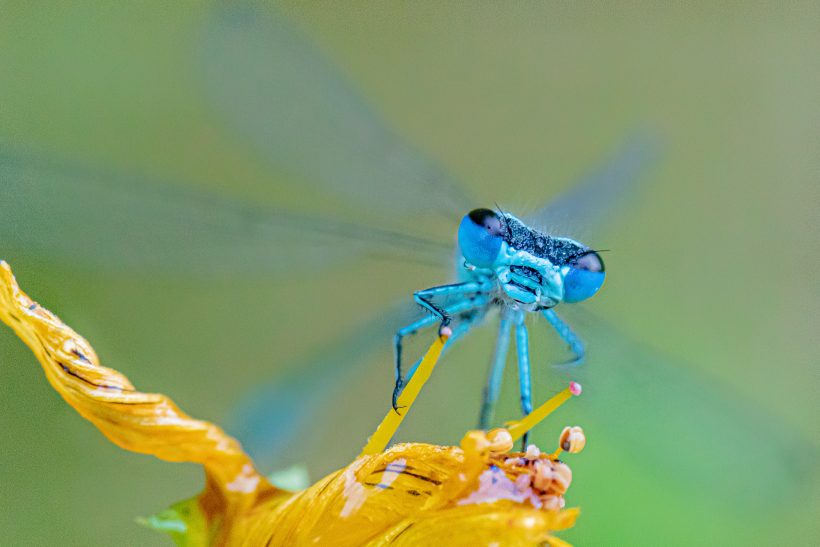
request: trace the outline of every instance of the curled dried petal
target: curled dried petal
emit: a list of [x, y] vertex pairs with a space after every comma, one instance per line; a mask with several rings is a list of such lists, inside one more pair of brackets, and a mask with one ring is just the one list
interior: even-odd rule
[[585, 446], [586, 442], [586, 439], [582, 428], [578, 426], [572, 427], [565, 427], [562, 432], [559, 438], [559, 444], [562, 450], [573, 454], [581, 452]]

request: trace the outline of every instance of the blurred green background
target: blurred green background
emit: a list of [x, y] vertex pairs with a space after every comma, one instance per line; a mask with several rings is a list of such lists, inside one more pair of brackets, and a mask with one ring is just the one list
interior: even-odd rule
[[[563, 425], [579, 423], [590, 437], [585, 453], [571, 458], [575, 479], [567, 501], [584, 509], [576, 528], [562, 537], [580, 545], [812, 545], [818, 543], [818, 350], [817, 219], [820, 130], [819, 9], [816, 4], [687, 4], [663, 9], [645, 2], [623, 5], [536, 3], [289, 3], [241, 11], [242, 24], [273, 20], [324, 63], [316, 69], [348, 83], [375, 115], [351, 113], [366, 126], [376, 120], [444, 166], [479, 203], [529, 211], [566, 188], [609, 155], [636, 129], [649, 128], [663, 148], [637, 193], [590, 243], [607, 248], [608, 286], [588, 307], [598, 317], [577, 324], [590, 346], [590, 366], [580, 374], [611, 397], [576, 400], [533, 436], [548, 449]], [[108, 205], [72, 187], [85, 175], [66, 176], [67, 165], [82, 165], [102, 174], [128, 173], [124, 213], [132, 196], [156, 191], [141, 179], [255, 205], [377, 225], [387, 216], [393, 229], [452, 241], [459, 218], [414, 213], [402, 219], [367, 202], [339, 202], [335, 193], [270, 160], [263, 145], [237, 128], [214, 95], [208, 31], [219, 8], [208, 3], [56, 3], [51, 5], [0, 1], [0, 199], [8, 205], [0, 222], [0, 256], [10, 262], [24, 290], [90, 340], [105, 364], [122, 371], [142, 390], [166, 392], [189, 414], [242, 430], [235, 413], [252, 387], [287, 373], [299, 377], [299, 363], [380, 317], [386, 305], [424, 287], [448, 281], [449, 267], [385, 260], [358, 259], [278, 276], [258, 264], [291, 259], [275, 245], [263, 246], [215, 273], [156, 264], [135, 268], [128, 251], [95, 243], [94, 211]], [[3, 327], [0, 337], [0, 431], [0, 545], [166, 545], [171, 541], [133, 522], [201, 489], [200, 469], [124, 452], [111, 444], [53, 393], [28, 349]], [[265, 473], [297, 460], [307, 464], [314, 479], [349, 462], [387, 408], [392, 379], [389, 338], [377, 352], [321, 393], [308, 430], [292, 439], [280, 459], [256, 454]], [[401, 433], [401, 439], [454, 444], [473, 425], [492, 341], [487, 327], [445, 359]], [[178, 226], [159, 227], [149, 208], [135, 207], [124, 225], [173, 234], [172, 243], [200, 245], [203, 235]], [[557, 362], [563, 355], [554, 338], [532, 336], [536, 363]], [[499, 418], [516, 416], [515, 372], [511, 358]], [[58, 200], [66, 217], [56, 220], [36, 203]], [[319, 137], [307, 152], [319, 165], [328, 153]], [[273, 112], [304, 108], [295, 95], [293, 104], [260, 104]], [[534, 371], [536, 386], [552, 385], [547, 371]], [[21, 179], [30, 187], [24, 200], [11, 195]], [[75, 247], [61, 238], [76, 231], [86, 237]], [[306, 369], [303, 386], [308, 393], [316, 370]], [[17, 156], [27, 157], [34, 167], [14, 168]], [[321, 359], [333, 369], [333, 349]], [[539, 400], [554, 391], [536, 387]], [[10, 222], [11, 203], [21, 217]], [[283, 54], [273, 47], [260, 58]]]

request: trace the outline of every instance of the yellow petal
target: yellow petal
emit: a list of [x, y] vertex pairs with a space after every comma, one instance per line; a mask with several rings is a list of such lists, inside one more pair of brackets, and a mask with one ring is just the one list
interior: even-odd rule
[[[259, 507], [245, 519], [237, 522], [235, 531], [243, 546], [330, 544], [344, 546], [400, 544], [409, 545], [425, 545], [434, 539], [449, 545], [485, 544], [494, 537], [501, 545], [540, 545], [555, 531], [571, 527], [578, 513], [577, 509], [558, 511], [534, 507], [531, 503], [504, 499], [482, 503], [464, 503], [477, 487], [478, 477], [492, 467], [505, 467], [506, 454], [470, 452], [456, 447], [444, 447], [419, 443], [395, 445], [381, 454], [360, 457], [348, 467], [330, 475], [283, 504], [272, 502], [269, 507]], [[471, 431], [465, 439], [483, 434]]]
[[552, 538], [551, 532], [572, 526], [577, 515], [577, 510], [570, 510], [559, 513], [544, 511], [536, 511], [511, 502], [455, 507], [430, 514], [414, 520], [403, 521], [368, 546], [394, 545], [399, 546], [434, 545], [443, 543], [449, 546], [460, 546], [471, 547], [494, 542], [506, 546], [525, 546], [540, 545]]

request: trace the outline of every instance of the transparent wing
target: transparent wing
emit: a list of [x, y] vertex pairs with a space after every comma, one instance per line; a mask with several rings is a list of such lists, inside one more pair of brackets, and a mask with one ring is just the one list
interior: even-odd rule
[[612, 156], [605, 159], [586, 176], [572, 185], [562, 194], [555, 197], [536, 211], [526, 217], [525, 221], [534, 227], [543, 229], [550, 233], [584, 239], [595, 235], [596, 229], [611, 221], [636, 194], [640, 187], [640, 183], [648, 180], [647, 173], [660, 154], [660, 144], [657, 137], [646, 133], [632, 135], [624, 140]]
[[[634, 340], [609, 322], [580, 309], [565, 312], [584, 337], [596, 341], [589, 353], [589, 364], [568, 370], [567, 376], [582, 383], [584, 390], [581, 404], [577, 405], [578, 422], [629, 460], [636, 460], [651, 480], [671, 485], [688, 498], [698, 498], [720, 506], [746, 499], [750, 509], [769, 510], [773, 499], [786, 499], [798, 490], [816, 458], [816, 449], [787, 424], [782, 423], [733, 391], [732, 386], [722, 386], [693, 372], [686, 363], [673, 359]], [[618, 477], [613, 477], [609, 490], [617, 490]]]
[[274, 10], [257, 9], [247, 4], [226, 4], [213, 8], [205, 24], [202, 52], [204, 86], [215, 110], [229, 127], [267, 159], [273, 167], [358, 206], [365, 202], [370, 209], [388, 216], [416, 214], [436, 210], [458, 217], [470, 208], [471, 203], [460, 186], [437, 164], [397, 136], [346, 80], [293, 26], [285, 17]]
[[4, 255], [41, 253], [103, 268], [177, 271], [195, 275], [255, 271], [290, 273], [368, 255], [447, 265], [453, 246], [387, 229], [387, 219], [437, 210], [462, 213], [470, 208], [462, 190], [440, 167], [398, 137], [326, 60], [278, 13], [257, 11], [249, 6], [227, 5], [213, 9], [204, 24], [201, 47], [204, 82], [215, 108], [231, 128], [262, 152], [274, 167], [303, 183], [337, 195], [367, 213], [361, 217], [378, 218], [377, 226], [295, 213], [270, 206], [241, 203], [226, 196], [194, 191], [190, 185], [148, 180], [144, 177], [68, 164], [43, 155], [21, 154], [0, 149], [0, 228]]
[[6, 258], [36, 253], [98, 268], [173, 271], [194, 275], [253, 272], [288, 273], [363, 256], [385, 256], [440, 264], [451, 256], [451, 246], [398, 232], [342, 221], [299, 214], [269, 206], [242, 202], [223, 195], [201, 191], [190, 185], [160, 181], [132, 174], [88, 168], [39, 156], [14, 153], [0, 148], [0, 249]]

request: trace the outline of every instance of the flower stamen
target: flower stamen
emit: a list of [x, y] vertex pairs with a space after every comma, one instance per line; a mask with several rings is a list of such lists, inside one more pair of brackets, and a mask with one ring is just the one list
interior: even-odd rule
[[517, 440], [556, 410], [574, 395], [576, 396], [581, 394], [581, 385], [575, 382], [571, 382], [568, 387], [557, 394], [527, 415], [520, 420], [512, 421], [507, 423], [507, 428], [512, 436], [513, 441]]

